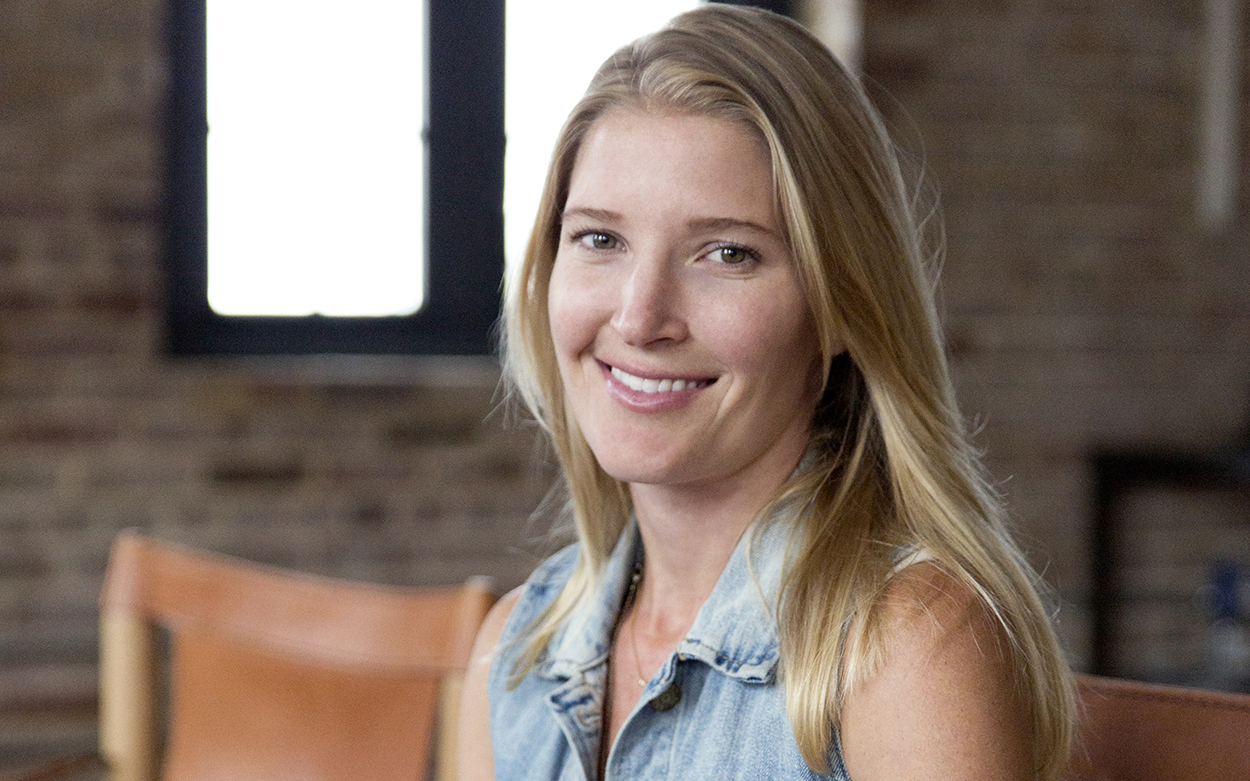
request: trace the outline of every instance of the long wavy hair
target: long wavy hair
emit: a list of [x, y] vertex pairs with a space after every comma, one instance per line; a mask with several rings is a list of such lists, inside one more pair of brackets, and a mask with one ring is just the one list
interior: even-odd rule
[[1070, 752], [1074, 707], [1071, 680], [1038, 589], [1039, 580], [1011, 540], [1000, 508], [956, 408], [935, 308], [931, 270], [936, 258], [892, 140], [860, 85], [812, 35], [787, 18], [752, 8], [708, 5], [676, 17], [668, 26], [619, 50], [602, 65], [560, 132], [523, 264], [507, 292], [503, 341], [505, 370], [517, 393], [550, 437], [563, 471], [566, 505], [581, 544], [578, 567], [560, 596], [525, 636], [526, 649], [515, 673], [521, 677], [535, 664], [562, 623], [586, 600], [630, 517], [628, 488], [600, 468], [566, 403], [548, 321], [547, 294], [561, 229], [561, 216], [578, 150], [599, 117], [612, 110], [681, 112], [736, 121], [764, 141], [770, 157], [777, 207], [821, 344], [826, 380], [804, 462], [760, 517], [782, 502], [799, 511], [779, 602], [781, 673], [792, 730], [805, 761], [816, 772], [829, 772], [830, 751], [845, 695], [882, 661], [885, 594], [899, 546], [912, 545], [982, 598], [1009, 638], [1020, 689], [1032, 720], [1037, 778], [1058, 778]]

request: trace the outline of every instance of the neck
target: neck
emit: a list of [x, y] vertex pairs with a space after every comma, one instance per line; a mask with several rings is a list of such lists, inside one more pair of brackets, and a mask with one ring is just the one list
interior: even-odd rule
[[798, 456], [778, 460], [762, 473], [709, 483], [682, 485], [655, 485], [631, 484], [630, 491], [646, 555], [644, 575], [634, 608], [640, 629], [651, 635], [680, 638], [690, 628], [699, 609], [709, 597], [743, 534], [793, 471]]

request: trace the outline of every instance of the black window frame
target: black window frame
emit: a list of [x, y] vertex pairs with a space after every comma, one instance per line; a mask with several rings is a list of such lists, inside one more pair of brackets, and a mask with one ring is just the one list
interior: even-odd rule
[[424, 223], [426, 242], [426, 300], [414, 315], [393, 317], [291, 317], [225, 316], [212, 311], [207, 299], [207, 148], [205, 0], [167, 0], [166, 43], [170, 66], [164, 130], [165, 143], [162, 253], [166, 296], [165, 331], [167, 351], [173, 356], [355, 354], [483, 355], [492, 353], [493, 329], [498, 318], [504, 265], [502, 204], [504, 136], [504, 0], [427, 0], [426, 210], [413, 218]]

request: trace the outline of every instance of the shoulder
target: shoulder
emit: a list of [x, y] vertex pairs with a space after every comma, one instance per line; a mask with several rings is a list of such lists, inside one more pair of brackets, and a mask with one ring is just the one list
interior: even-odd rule
[[518, 603], [526, 593], [527, 585], [523, 584], [504, 595], [489, 611], [479, 631], [474, 649], [473, 662], [489, 665], [491, 656], [498, 644], [505, 628]]
[[576, 546], [569, 546], [543, 562], [523, 585], [509, 592], [492, 607], [479, 630], [466, 672], [458, 730], [458, 765], [462, 779], [469, 781], [486, 781], [494, 778], [494, 760], [490, 745], [490, 701], [491, 673], [501, 646], [530, 623], [560, 591], [578, 560]]
[[1034, 776], [1030, 717], [1017, 687], [1009, 637], [996, 616], [975, 589], [929, 560], [899, 569], [887, 587], [880, 615], [881, 643], [879, 665], [848, 692], [842, 711], [841, 738], [844, 761], [851, 776], [858, 781], [878, 779], [1026, 779]]
[[999, 639], [998, 622], [992, 611], [979, 594], [967, 583], [951, 574], [939, 564], [928, 558], [919, 558], [913, 553], [891, 578], [886, 589], [882, 618], [892, 653], [904, 654], [910, 651], [933, 650], [926, 641], [935, 641], [964, 629], [980, 632], [988, 631], [992, 637], [985, 639]]
[[512, 590], [497, 602], [489, 612], [480, 629], [475, 649], [475, 659], [484, 655], [489, 666], [502, 641], [506, 643], [531, 624], [559, 595], [575, 569], [579, 553], [578, 546], [574, 544], [565, 547], [542, 562], [531, 574], [524, 584]]
[[561, 594], [576, 568], [580, 552], [577, 543], [562, 549], [545, 560], [534, 570], [523, 586], [516, 590], [508, 618], [501, 624], [502, 640], [506, 643], [521, 633], [535, 621]]
[[477, 636], [466, 671], [457, 731], [457, 765], [460, 777], [466, 781], [490, 781], [494, 779], [494, 761], [490, 746], [488, 680], [493, 656], [505, 626], [525, 588], [521, 586], [511, 591], [497, 602], [487, 614]]
[[554, 590], [556, 594], [564, 587], [575, 569], [580, 555], [580, 545], [575, 543], [563, 548], [543, 561], [534, 571], [527, 580], [525, 586], [529, 599], [540, 599]]

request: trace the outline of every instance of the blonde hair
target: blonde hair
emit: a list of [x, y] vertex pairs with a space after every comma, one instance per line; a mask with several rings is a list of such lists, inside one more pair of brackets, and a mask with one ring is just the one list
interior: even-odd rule
[[564, 473], [568, 507], [581, 544], [577, 570], [553, 605], [532, 627], [516, 673], [521, 677], [538, 661], [555, 632], [589, 595], [631, 514], [627, 487], [601, 470], [565, 402], [547, 318], [547, 292], [558, 245], [562, 213], [578, 148], [598, 118], [613, 109], [663, 110], [726, 118], [749, 128], [766, 143], [771, 160], [776, 202], [821, 345], [827, 380], [803, 466], [774, 499], [801, 509], [779, 603], [782, 684], [797, 746], [813, 771], [829, 772], [830, 747], [845, 695], [882, 659], [885, 591], [899, 546], [914, 545], [983, 600], [1009, 637], [1022, 698], [1031, 712], [1038, 778], [1057, 779], [1068, 757], [1074, 713], [1071, 679], [1037, 589], [1038, 580], [1012, 541], [953, 399], [927, 267], [932, 258], [894, 147], [860, 85], [817, 40], [789, 19], [756, 9], [708, 4], [674, 19], [667, 27], [619, 50], [603, 64], [560, 132], [524, 261], [506, 302], [504, 352], [506, 372], [536, 420], [548, 431]]

